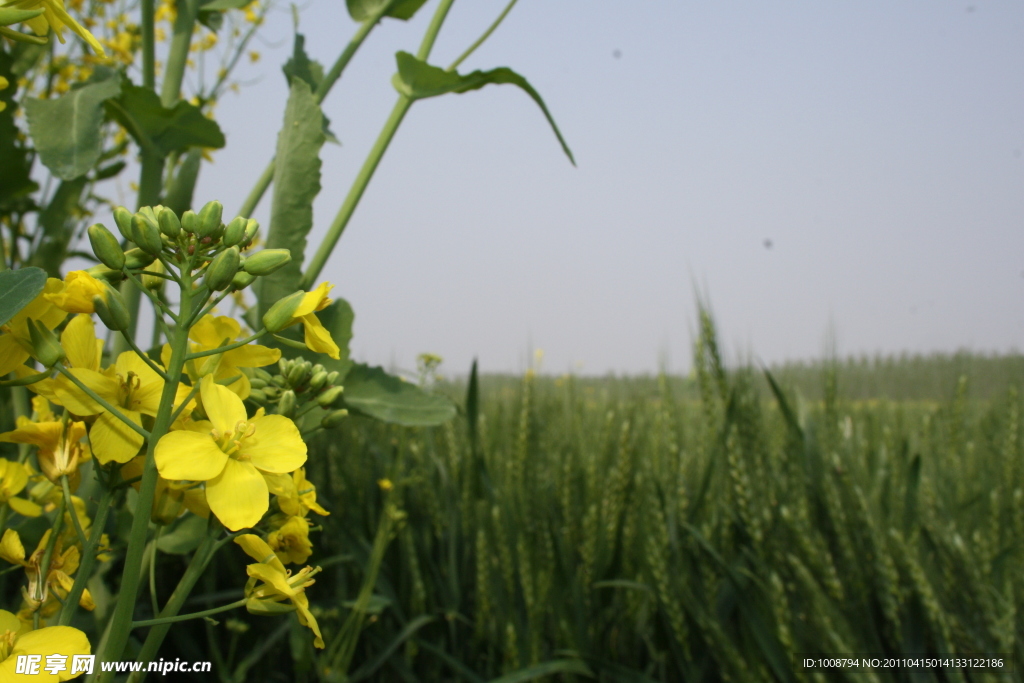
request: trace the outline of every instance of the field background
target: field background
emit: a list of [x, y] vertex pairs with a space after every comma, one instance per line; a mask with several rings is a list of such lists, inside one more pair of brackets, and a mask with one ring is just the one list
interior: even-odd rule
[[[992, 653], [1021, 661], [1021, 541], [1024, 537], [1024, 489], [1019, 388], [1024, 380], [1024, 357], [966, 354], [824, 361], [773, 368], [770, 375], [753, 366], [723, 367], [710, 317], [704, 315], [691, 377], [602, 378], [482, 376], [476, 385], [438, 382], [433, 390], [450, 394], [461, 407], [457, 420], [437, 429], [400, 429], [353, 417], [333, 440], [312, 446], [309, 466], [331, 516], [326, 519], [311, 561], [325, 567], [311, 596], [328, 641], [350, 628], [365, 629], [350, 659], [353, 680], [481, 682], [526, 669], [508, 682], [551, 670], [544, 680], [659, 681], [1021, 681], [1021, 675], [971, 671], [816, 673], [797, 668], [793, 653], [868, 653], [891, 656]], [[279, 680], [314, 680], [309, 640], [270, 619], [260, 643], [295, 663]], [[207, 625], [207, 647], [234, 654], [239, 634]]]

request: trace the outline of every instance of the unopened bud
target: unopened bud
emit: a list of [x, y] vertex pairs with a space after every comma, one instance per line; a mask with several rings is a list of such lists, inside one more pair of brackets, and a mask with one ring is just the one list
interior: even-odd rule
[[261, 368], [255, 368], [253, 371], [255, 377], [260, 379], [264, 381], [269, 384], [273, 381], [273, 375]]
[[325, 429], [332, 429], [341, 425], [348, 415], [348, 411], [345, 409], [341, 409], [330, 412], [321, 419], [321, 426]]
[[264, 249], [247, 257], [244, 267], [248, 273], [258, 276], [264, 276], [274, 272], [291, 261], [291, 252], [287, 249]]
[[[161, 289], [164, 285], [165, 279], [156, 275], [151, 275], [143, 273], [141, 279], [143, 286], [150, 291], [156, 291]], [[165, 273], [163, 263], [156, 260], [146, 272], [150, 272]]]
[[338, 378], [340, 373], [337, 371], [331, 371], [327, 377], [327, 383], [332, 385], [336, 382]]
[[113, 270], [101, 264], [87, 268], [85, 272], [97, 279], [103, 280], [109, 283], [116, 283], [121, 281], [125, 276], [122, 270]]
[[231, 283], [238, 270], [240, 255], [240, 250], [236, 245], [219, 253], [209, 265], [205, 277], [205, 281], [211, 291], [221, 291], [227, 288]]
[[267, 386], [267, 382], [259, 377], [254, 377], [249, 380], [250, 386], [253, 389], [261, 389]]
[[314, 371], [310, 380], [309, 387], [311, 391], [318, 392], [327, 384], [327, 372], [322, 369], [317, 372], [314, 366]]
[[123, 207], [117, 207], [113, 213], [115, 224], [125, 240], [134, 242], [134, 238], [132, 232], [132, 213]]
[[115, 271], [119, 271], [123, 268], [125, 261], [124, 251], [116, 238], [104, 225], [97, 223], [88, 228], [88, 234], [92, 250], [102, 264]]
[[196, 229], [196, 233], [201, 237], [211, 237], [220, 228], [223, 209], [222, 203], [215, 200], [207, 203], [200, 211], [198, 215], [198, 223]]
[[247, 219], [240, 217], [235, 217], [225, 228], [222, 240], [223, 244], [230, 246], [240, 245], [244, 237]]
[[287, 375], [288, 383], [294, 388], [300, 387], [305, 384], [309, 377], [311, 368], [311, 364], [307, 361], [296, 359], [293, 363]]
[[133, 217], [132, 228], [136, 244], [146, 252], [155, 256], [160, 254], [163, 249], [163, 243], [158, 225], [154, 222], [152, 222], [140, 212]]
[[260, 389], [254, 388], [250, 390], [250, 393], [248, 399], [258, 404], [264, 404], [267, 400], [267, 396], [265, 392]]
[[125, 252], [126, 261], [124, 266], [129, 269], [137, 269], [146, 267], [155, 260], [155, 256], [144, 251], [140, 248], [136, 248]]
[[132, 321], [125, 302], [120, 292], [112, 288], [107, 288], [106, 294], [94, 296], [93, 301], [95, 311], [103, 324], [110, 330], [119, 331], [124, 331], [130, 328]]
[[164, 208], [158, 215], [158, 220], [160, 232], [172, 240], [177, 240], [182, 230], [180, 220], [174, 211], [168, 208]]
[[277, 410], [277, 414], [290, 418], [294, 415], [296, 407], [296, 396], [294, 391], [289, 390], [284, 392], [279, 400]]
[[[293, 322], [292, 314], [298, 307], [305, 292], [299, 291], [276, 302], [267, 312], [263, 317], [262, 321], [267, 330], [273, 333], [277, 332], [283, 329]], [[282, 374], [286, 373], [282, 367]]]
[[180, 222], [182, 230], [190, 234], [196, 233], [199, 220], [197, 214], [191, 210], [187, 210], [182, 214]]
[[241, 246], [245, 247], [252, 243], [256, 236], [259, 229], [259, 223], [254, 219], [250, 218], [247, 221]]
[[34, 357], [46, 368], [50, 368], [65, 358], [65, 353], [57, 337], [48, 327], [30, 318], [27, 320]]
[[342, 396], [343, 390], [343, 386], [335, 386], [321, 393], [317, 398], [318, 405], [323, 408], [327, 408], [331, 406]]
[[231, 286], [234, 290], [239, 291], [244, 289], [251, 285], [255, 280], [256, 276], [246, 272], [243, 270], [239, 270], [232, 279]]

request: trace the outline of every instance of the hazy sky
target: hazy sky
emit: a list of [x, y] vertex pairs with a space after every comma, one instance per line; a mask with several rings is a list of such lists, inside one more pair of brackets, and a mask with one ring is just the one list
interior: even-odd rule
[[[464, 374], [475, 355], [486, 372], [524, 370], [531, 347], [545, 350], [544, 371], [594, 374], [655, 372], [662, 356], [676, 372], [689, 368], [697, 286], [710, 298], [729, 359], [749, 354], [768, 362], [820, 356], [828, 325], [834, 325], [840, 354], [912, 351], [1007, 351], [1024, 345], [1024, 2], [682, 2], [666, 0], [521, 0], [496, 34], [461, 69], [510, 66], [539, 89], [576, 155], [578, 168], [569, 165], [539, 110], [520, 90], [508, 85], [418, 102], [408, 115], [323, 275], [356, 309], [354, 354], [359, 360], [410, 369], [420, 351], [440, 354], [447, 373]], [[324, 233], [396, 98], [390, 83], [396, 50], [415, 52], [435, 5], [433, 0], [409, 24], [388, 20], [376, 30], [323, 106], [342, 145], [323, 147], [323, 191], [315, 205], [314, 243]], [[287, 86], [278, 69], [290, 50], [291, 19], [283, 8], [269, 19], [262, 61], [239, 74], [263, 79], [224, 100], [216, 112], [229, 141], [200, 179], [197, 201], [220, 197], [232, 216], [267, 161], [282, 118]], [[339, 0], [314, 0], [302, 9], [300, 28], [312, 55], [329, 66], [355, 28]], [[500, 13], [504, 0], [458, 0], [430, 60], [445, 67]], [[268, 219], [269, 195], [256, 217]]]

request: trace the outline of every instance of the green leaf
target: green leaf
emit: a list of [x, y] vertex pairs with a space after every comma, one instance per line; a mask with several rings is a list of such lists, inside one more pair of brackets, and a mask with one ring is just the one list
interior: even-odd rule
[[38, 268], [29, 267], [16, 270], [8, 270], [0, 272], [0, 325], [5, 324], [41, 293], [46, 283], [47, 277], [45, 272]]
[[283, 125], [278, 137], [274, 173], [270, 225], [267, 235], [267, 248], [282, 248], [290, 250], [292, 258], [288, 264], [267, 276], [260, 278], [257, 290], [261, 317], [277, 301], [299, 290], [302, 276], [302, 268], [308, 235], [313, 223], [313, 201], [321, 188], [319, 151], [325, 141], [321, 111], [313, 96], [310, 84], [296, 76], [291, 82], [291, 91], [286, 107]]
[[210, 148], [222, 148], [225, 144], [225, 138], [217, 123], [203, 115], [199, 108], [183, 100], [179, 101], [171, 108], [162, 107], [158, 94], [149, 89], [135, 86], [126, 80], [122, 85], [121, 97], [107, 101], [108, 110], [126, 129], [141, 147], [153, 146], [163, 156], [195, 146]]
[[456, 410], [454, 404], [444, 396], [426, 393], [417, 386], [387, 373], [381, 367], [370, 367], [364, 364], [354, 363], [345, 378], [343, 398], [345, 404], [351, 411], [389, 423], [405, 426], [434, 426], [442, 424], [454, 417]]
[[323, 68], [320, 63], [309, 58], [304, 49], [304, 34], [294, 33], [293, 54], [283, 66], [282, 70], [290, 87], [294, 78], [298, 78], [307, 83], [312, 91], [316, 90], [323, 78]]
[[[370, 594], [364, 613], [368, 614], [379, 615], [392, 604], [392, 600], [380, 594]], [[354, 609], [358, 601], [356, 600], [349, 600], [341, 602], [345, 608]]]
[[212, 0], [211, 2], [203, 3], [200, 8], [200, 11], [224, 11], [232, 9], [242, 9], [249, 5], [254, 0]]
[[0, 26], [9, 26], [13, 24], [27, 21], [42, 14], [44, 10], [42, 8], [27, 10], [23, 10], [7, 7], [0, 7]]
[[208, 521], [195, 515], [190, 514], [179, 520], [172, 531], [163, 534], [157, 541], [157, 548], [164, 553], [181, 555], [189, 553], [196, 549], [206, 535]]
[[538, 664], [513, 672], [491, 680], [490, 683], [521, 683], [557, 673], [569, 673], [593, 678], [593, 673], [582, 661], [573, 659], [557, 660]]
[[112, 75], [108, 78], [87, 84], [54, 99], [27, 99], [24, 103], [29, 130], [43, 164], [62, 180], [72, 180], [87, 173], [99, 159], [101, 152], [101, 130], [104, 114], [103, 106], [106, 101], [119, 95], [121, 89], [117, 78]]
[[368, 662], [352, 673], [348, 679], [350, 683], [356, 683], [371, 676], [392, 657], [401, 645], [415, 634], [418, 630], [435, 621], [436, 617], [428, 615], [421, 615], [408, 623], [375, 658]]
[[460, 94], [481, 88], [490, 84], [509, 84], [516, 85], [527, 93], [541, 109], [570, 161], [575, 165], [573, 155], [539, 93], [533, 88], [525, 78], [507, 67], [502, 67], [488, 71], [475, 71], [465, 75], [461, 75], [454, 71], [446, 71], [438, 67], [432, 66], [408, 53], [400, 51], [396, 55], [398, 70], [391, 81], [398, 92], [414, 100], [428, 98], [450, 93]]
[[419, 9], [425, 4], [427, 0], [345, 0], [350, 15], [354, 21], [362, 22], [375, 16], [389, 3], [393, 6], [383, 16], [404, 20], [412, 18]]

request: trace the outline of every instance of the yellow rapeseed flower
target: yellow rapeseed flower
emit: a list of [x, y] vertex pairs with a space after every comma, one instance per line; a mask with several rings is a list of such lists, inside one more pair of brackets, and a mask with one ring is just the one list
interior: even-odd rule
[[270, 491], [277, 496], [278, 505], [283, 512], [291, 516], [305, 517], [310, 510], [327, 517], [330, 513], [317, 503], [317, 495], [315, 485], [306, 479], [304, 467], [296, 470], [290, 475], [269, 475], [265, 477], [270, 487]]
[[328, 296], [329, 291], [335, 286], [326, 282], [320, 284], [317, 288], [304, 294], [296, 307], [291, 313], [285, 325], [277, 329], [283, 329], [300, 322], [304, 325], [304, 343], [313, 352], [324, 353], [335, 360], [340, 359], [340, 349], [315, 314], [330, 305], [332, 301]]
[[211, 510], [229, 530], [235, 531], [255, 525], [269, 509], [269, 489], [262, 473], [289, 473], [302, 466], [306, 460], [307, 449], [293, 421], [281, 415], [264, 415], [261, 408], [253, 418], [248, 418], [242, 399], [225, 387], [218, 385], [211, 374], [201, 380], [200, 390], [203, 406], [210, 421], [197, 421], [188, 429], [170, 432], [161, 438], [155, 449], [155, 460], [161, 476], [169, 480], [206, 481], [206, 501]]
[[246, 605], [248, 612], [256, 614], [266, 614], [280, 611], [281, 602], [289, 600], [297, 613], [301, 624], [310, 628], [315, 635], [314, 646], [321, 649], [325, 647], [317, 622], [309, 609], [308, 598], [303, 590], [314, 583], [313, 577], [321, 568], [306, 567], [294, 575], [290, 573], [267, 543], [254, 534], [245, 534], [236, 538], [235, 542], [239, 544], [249, 556], [257, 560], [256, 564], [247, 565], [247, 573], [250, 578], [245, 587]]
[[76, 488], [79, 477], [78, 467], [81, 462], [89, 459], [90, 455], [88, 448], [82, 441], [86, 434], [85, 422], [64, 421], [57, 420], [34, 422], [26, 417], [22, 416], [17, 419], [17, 429], [0, 434], [0, 442], [29, 444], [38, 447], [37, 459], [43, 474], [51, 481], [57, 483], [64, 474], [72, 478], [72, 488]]
[[90, 314], [95, 312], [93, 297], [100, 296], [106, 300], [107, 289], [105, 284], [84, 271], [71, 271], [66, 275], [63, 289], [59, 292], [45, 295], [47, 299], [61, 309], [69, 313]]
[[0, 376], [6, 375], [22, 365], [32, 355], [32, 345], [27, 321], [31, 319], [51, 330], [58, 326], [68, 314], [53, 304], [47, 297], [61, 291], [64, 285], [61, 281], [55, 278], [49, 278], [42, 293], [0, 328]]
[[42, 507], [35, 502], [16, 496], [28, 485], [30, 470], [24, 465], [13, 460], [0, 459], [0, 505], [8, 504], [12, 510], [24, 516], [31, 517], [38, 517], [42, 512]]
[[60, 43], [66, 42], [62, 32], [66, 25], [74, 33], [87, 42], [99, 56], [106, 56], [103, 48], [97, 39], [87, 30], [78, 23], [66, 10], [62, 0], [9, 0], [0, 5], [7, 8], [27, 10], [44, 9], [43, 14], [26, 22], [37, 36], [46, 36], [52, 28]]
[[[66, 598], [74, 583], [70, 577], [78, 570], [80, 559], [79, 547], [72, 545], [62, 552], [62, 538], [57, 536], [46, 577], [42, 576], [42, 561], [52, 530], [48, 528], [41, 538], [36, 550], [28, 557], [17, 531], [8, 528], [0, 539], [0, 557], [10, 563], [23, 566], [28, 577], [29, 585], [26, 597], [33, 609], [37, 609], [48, 601], [50, 590], [62, 600]], [[78, 605], [88, 610], [95, 609], [95, 604], [87, 588], [82, 594]]]
[[312, 544], [309, 539], [310, 522], [305, 517], [291, 516], [283, 519], [279, 527], [269, 533], [267, 539], [268, 544], [283, 564], [302, 564], [312, 555]]
[[[45, 683], [70, 680], [79, 677], [84, 671], [74, 672], [74, 655], [90, 655], [91, 647], [85, 634], [77, 628], [66, 626], [52, 626], [30, 631], [25, 631], [19, 618], [10, 612], [0, 609], [0, 681], [17, 681], [21, 680]], [[40, 657], [38, 671], [28, 674], [19, 674], [17, 668], [18, 658], [25, 655], [35, 655]], [[53, 674], [44, 667], [56, 655], [63, 656], [63, 670]]]

